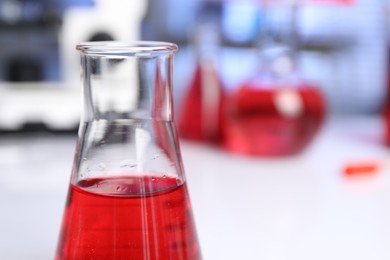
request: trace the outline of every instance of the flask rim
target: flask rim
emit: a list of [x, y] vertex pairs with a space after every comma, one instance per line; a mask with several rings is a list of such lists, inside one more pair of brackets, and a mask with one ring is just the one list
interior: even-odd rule
[[174, 43], [158, 41], [133, 41], [129, 42], [113, 41], [96, 41], [94, 42], [81, 42], [76, 45], [76, 49], [83, 54], [87, 55], [120, 56], [154, 56], [170, 54], [175, 52], [178, 50], [178, 46]]

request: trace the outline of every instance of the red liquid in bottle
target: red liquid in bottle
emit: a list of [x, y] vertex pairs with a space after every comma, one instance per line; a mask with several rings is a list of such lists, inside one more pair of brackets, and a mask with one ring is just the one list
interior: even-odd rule
[[56, 260], [75, 259], [138, 259], [201, 259], [199, 247], [187, 190], [186, 184], [177, 184], [176, 178], [140, 177], [118, 177], [105, 179], [90, 179], [79, 182], [77, 186], [71, 185], [63, 221], [61, 234], [56, 256]]
[[267, 85], [257, 82], [251, 82], [243, 85], [227, 102], [225, 106], [225, 111], [226, 115], [224, 120], [223, 135], [224, 135], [223, 144], [227, 149], [238, 153], [268, 156], [293, 155], [301, 151], [310, 142], [317, 132], [323, 120], [325, 112], [325, 103], [321, 94], [318, 89], [309, 85], [301, 85], [294, 88], [290, 87], [286, 88], [271, 85]]

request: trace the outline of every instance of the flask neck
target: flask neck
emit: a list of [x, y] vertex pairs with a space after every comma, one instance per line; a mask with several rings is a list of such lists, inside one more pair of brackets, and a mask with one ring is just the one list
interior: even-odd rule
[[213, 62], [217, 57], [219, 51], [221, 38], [221, 33], [220, 26], [221, 28], [222, 5], [220, 2], [207, 0], [201, 3], [196, 13], [196, 21], [193, 29], [192, 40], [197, 57], [199, 62]]
[[172, 65], [173, 53], [160, 54], [155, 56], [151, 55], [139, 56], [113, 55], [103, 55], [87, 54], [83, 53], [81, 56], [82, 68], [82, 78], [84, 93], [84, 110], [83, 121], [104, 120], [112, 121], [124, 119], [150, 119], [166, 121], [173, 121], [172, 94]]
[[130, 45], [112, 42], [83, 45], [77, 48], [81, 51], [82, 71], [82, 77], [84, 92], [84, 115], [79, 130], [79, 136], [74, 165], [72, 183], [76, 184], [89, 178], [103, 178], [123, 176], [146, 176], [169, 177], [176, 178], [178, 184], [182, 184], [184, 180], [183, 169], [172, 114], [172, 60], [176, 45], [165, 43], [142, 42]]
[[262, 74], [272, 78], [288, 80], [290, 78], [295, 78], [297, 73], [297, 52], [299, 45], [297, 31], [297, 14], [299, 10], [299, 6], [297, 2], [293, 0], [277, 0], [279, 1], [268, 2], [264, 3], [262, 10], [264, 23], [263, 24], [258, 43], [259, 45], [260, 69]]

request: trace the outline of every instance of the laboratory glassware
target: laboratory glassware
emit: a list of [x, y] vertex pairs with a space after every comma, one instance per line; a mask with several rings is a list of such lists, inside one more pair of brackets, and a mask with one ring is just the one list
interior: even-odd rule
[[261, 156], [280, 156], [293, 155], [302, 151], [316, 135], [322, 124], [325, 114], [325, 100], [321, 91], [316, 84], [305, 80], [300, 74], [297, 61], [298, 51], [298, 40], [296, 26], [296, 15], [299, 5], [294, 1], [279, 0], [266, 2], [262, 7], [262, 16], [263, 22], [261, 35], [259, 43], [259, 68], [255, 75], [239, 84], [229, 95], [224, 103], [223, 137], [222, 144], [226, 149], [237, 153]]
[[58, 246], [55, 257], [56, 260], [76, 259], [201, 259], [201, 255], [178, 142], [172, 112], [172, 79], [173, 59], [177, 46], [171, 43], [147, 42], [122, 43], [118, 42], [88, 42], [79, 44], [77, 48], [81, 57], [84, 110], [80, 125], [69, 189]]
[[178, 130], [181, 137], [192, 140], [214, 143], [219, 142], [221, 135], [222, 105], [224, 97], [224, 88], [218, 64], [220, 47], [220, 15], [221, 3], [213, 1], [204, 1], [198, 11], [197, 17], [192, 36], [193, 46], [195, 57], [195, 67], [186, 87], [186, 92], [183, 99], [179, 115]]

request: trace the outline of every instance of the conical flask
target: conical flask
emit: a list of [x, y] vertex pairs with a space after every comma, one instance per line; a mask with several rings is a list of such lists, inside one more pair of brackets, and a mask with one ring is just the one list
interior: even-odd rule
[[174, 44], [158, 42], [138, 42], [129, 44], [114, 42], [80, 43], [77, 48], [81, 55], [84, 111], [81, 121], [66, 206], [55, 259], [138, 259], [201, 259], [200, 251], [179, 148], [172, 112], [172, 67], [173, 55], [177, 48]]
[[225, 115], [223, 128], [223, 139], [222, 143], [225, 148], [233, 152], [258, 156], [289, 156], [297, 154], [304, 150], [317, 134], [324, 120], [326, 112], [326, 101], [317, 85], [307, 81], [302, 76], [297, 67], [298, 46], [298, 39], [296, 25], [296, 16], [299, 6], [299, 1], [282, 0], [264, 1], [263, 10], [264, 23], [260, 40], [258, 73], [238, 86], [234, 92], [230, 94], [224, 106]]
[[220, 14], [222, 8], [220, 3], [213, 1], [203, 1], [198, 13], [198, 17], [193, 36], [193, 45], [196, 58], [195, 68], [193, 72], [193, 76], [189, 83], [187, 92], [184, 98], [179, 117], [178, 125], [179, 135], [182, 137], [190, 140], [214, 143], [218, 142], [220, 138], [222, 115], [222, 102], [224, 98], [224, 88], [217, 64], [218, 59], [220, 30], [217, 18]]

